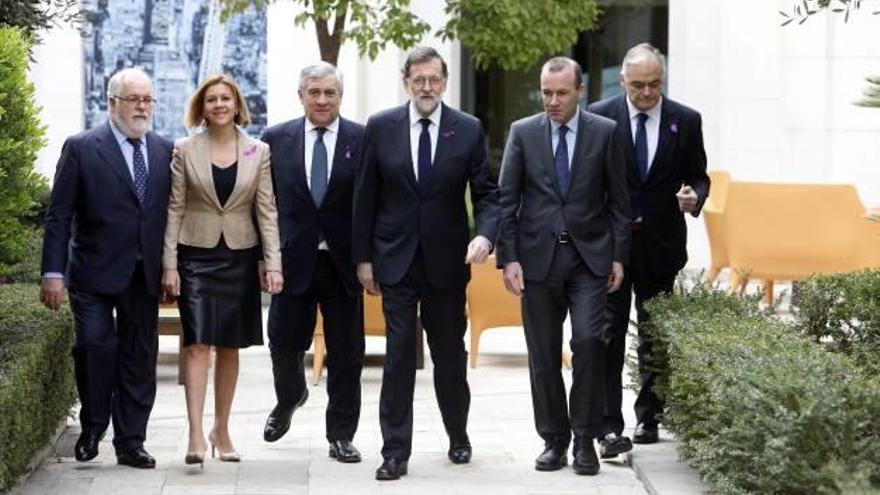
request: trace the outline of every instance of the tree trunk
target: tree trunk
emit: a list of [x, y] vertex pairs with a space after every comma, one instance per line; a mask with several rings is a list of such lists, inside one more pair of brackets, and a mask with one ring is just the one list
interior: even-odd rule
[[338, 61], [339, 52], [342, 44], [342, 40], [341, 36], [344, 29], [345, 21], [347, 10], [342, 10], [337, 12], [335, 19], [332, 33], [329, 32], [327, 19], [315, 19], [315, 26], [321, 59], [336, 66]]

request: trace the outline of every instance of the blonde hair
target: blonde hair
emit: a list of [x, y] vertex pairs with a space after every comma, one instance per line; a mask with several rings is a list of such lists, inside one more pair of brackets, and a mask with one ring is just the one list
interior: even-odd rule
[[184, 120], [184, 125], [189, 128], [197, 127], [205, 124], [204, 111], [204, 100], [205, 94], [209, 88], [217, 84], [225, 84], [231, 89], [236, 103], [237, 111], [233, 121], [237, 125], [246, 125], [250, 123], [250, 117], [248, 109], [239, 87], [230, 76], [223, 74], [216, 74], [207, 78], [201, 84], [190, 98]]

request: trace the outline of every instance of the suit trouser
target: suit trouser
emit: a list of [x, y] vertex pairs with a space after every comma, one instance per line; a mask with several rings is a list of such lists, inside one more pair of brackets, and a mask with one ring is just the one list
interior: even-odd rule
[[624, 282], [619, 290], [609, 295], [605, 311], [605, 333], [608, 344], [606, 375], [606, 409], [604, 421], [604, 431], [622, 434], [624, 423], [622, 412], [622, 374], [626, 354], [625, 341], [629, 323], [632, 295], [635, 294], [639, 339], [637, 350], [640, 380], [640, 389], [635, 403], [636, 421], [650, 427], [654, 427], [658, 424], [657, 415], [663, 412], [664, 403], [652, 389], [656, 379], [656, 373], [650, 369], [651, 364], [653, 344], [648, 326], [649, 318], [644, 306], [647, 301], [658, 295], [672, 290], [677, 272], [659, 275], [650, 272], [645, 265], [645, 251], [652, 248], [647, 245], [641, 232], [635, 230], [632, 237], [631, 260], [625, 271]]
[[[113, 443], [117, 453], [125, 453], [142, 446], [146, 437], [146, 428], [156, 395], [156, 365], [158, 349], [158, 297], [147, 293], [142, 264], [138, 263], [129, 284], [123, 292], [116, 294], [100, 294], [82, 291], [73, 288], [69, 290], [71, 308], [75, 317], [76, 340], [73, 350], [75, 376], [81, 404], [80, 419], [82, 430], [103, 433], [112, 419], [114, 432]], [[114, 309], [117, 317], [114, 323]]]
[[327, 352], [327, 378], [328, 402], [325, 420], [326, 435], [329, 442], [353, 439], [358, 426], [361, 403], [361, 386], [360, 381], [364, 357], [364, 340], [362, 299], [360, 294], [354, 295], [348, 294], [328, 251], [319, 251], [314, 275], [311, 283], [304, 293], [296, 295], [284, 291], [272, 297], [268, 321], [269, 346], [273, 365], [274, 384], [278, 403], [283, 407], [293, 407], [305, 393], [306, 384], [303, 361], [304, 353], [311, 345], [316, 324], [317, 309], [320, 304]]
[[[526, 280], [522, 304], [525, 334], [528, 351], [534, 416], [537, 431], [547, 444], [567, 447], [573, 434], [577, 437], [593, 438], [599, 435], [604, 408], [603, 387], [604, 359], [605, 347], [601, 338], [603, 317], [602, 312], [606, 301], [607, 277], [596, 277], [587, 267], [573, 244], [557, 244], [548, 276], [541, 282]], [[564, 321], [570, 312], [572, 331], [571, 341], [573, 374], [568, 406], [561, 369], [561, 355]]]
[[443, 422], [451, 443], [458, 445], [469, 443], [466, 430], [470, 401], [470, 393], [466, 375], [467, 355], [463, 339], [466, 329], [465, 300], [465, 286], [440, 288], [431, 286], [428, 281], [421, 252], [418, 250], [409, 269], [400, 281], [393, 284], [382, 284], [383, 312], [387, 323], [386, 350], [380, 399], [380, 422], [383, 438], [382, 458], [408, 459], [411, 453], [413, 425], [413, 401], [416, 365], [416, 340], [418, 309], [426, 333], [434, 369], [434, 387]]

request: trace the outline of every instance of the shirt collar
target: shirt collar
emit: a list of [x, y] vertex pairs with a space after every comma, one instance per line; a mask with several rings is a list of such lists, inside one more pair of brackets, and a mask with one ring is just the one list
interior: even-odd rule
[[438, 104], [432, 113], [426, 117], [422, 117], [422, 116], [415, 107], [414, 103], [411, 100], [408, 106], [409, 118], [410, 127], [413, 127], [418, 124], [420, 119], [427, 118], [431, 121], [431, 123], [439, 127], [442, 107], [443, 106], [442, 102]]
[[[579, 105], [574, 114], [570, 120], [564, 123], [568, 128], [572, 135], [576, 136], [577, 134], [579, 118], [580, 114], [580, 110]], [[551, 120], [551, 129], [553, 132], [557, 132], [559, 127], [564, 124]]]
[[[128, 137], [122, 133], [111, 119], [109, 119], [109, 124], [112, 132], [118, 144], [121, 146], [124, 141], [125, 143], [128, 139]], [[141, 136], [139, 139], [142, 145], [145, 145], [145, 136]]]
[[[324, 126], [328, 132], [334, 133], [338, 133], [339, 121], [338, 115], [328, 126]], [[308, 132], [313, 130], [318, 126], [313, 123], [306, 117], [305, 121], [306, 121], [305, 131]]]
[[647, 111], [642, 111], [636, 108], [632, 103], [628, 95], [627, 94], [626, 100], [629, 112], [630, 120], [634, 119], [640, 113], [644, 113], [648, 115], [649, 119], [654, 119], [659, 122], [661, 113], [661, 109], [663, 101], [663, 97], [662, 96], [656, 105], [652, 108]]

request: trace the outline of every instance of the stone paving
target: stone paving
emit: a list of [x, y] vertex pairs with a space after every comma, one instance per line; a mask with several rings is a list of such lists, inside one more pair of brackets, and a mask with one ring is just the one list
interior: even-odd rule
[[[524, 339], [520, 328], [491, 330], [483, 335], [477, 369], [468, 369], [472, 395], [469, 432], [475, 452], [471, 464], [455, 466], [446, 459], [447, 441], [433, 391], [430, 359], [426, 359], [426, 369], [418, 371], [415, 396], [414, 443], [408, 474], [399, 481], [379, 482], [372, 477], [380, 461], [381, 436], [378, 418], [378, 405], [384, 337], [367, 337], [367, 361], [363, 375], [363, 402], [360, 426], [354, 442], [365, 457], [361, 464], [342, 464], [328, 458], [324, 429], [324, 411], [327, 401], [325, 380], [310, 389], [310, 401], [294, 415], [293, 424], [286, 437], [271, 445], [262, 440], [263, 423], [274, 402], [270, 361], [267, 346], [242, 351], [239, 384], [233, 410], [231, 432], [243, 462], [223, 463], [209, 457], [203, 468], [183, 465], [187, 441], [183, 387], [177, 385], [176, 338], [162, 337], [157, 401], [150, 421], [146, 448], [157, 460], [156, 470], [138, 470], [116, 465], [109, 430], [98, 458], [85, 464], [74, 461], [72, 451], [80, 426], [71, 420], [49, 457], [21, 488], [15, 490], [16, 495], [61, 494], [189, 495], [356, 494], [512, 494], [642, 495], [647, 492], [626, 458], [603, 463], [598, 476], [576, 476], [570, 467], [556, 472], [536, 472], [532, 465], [543, 444], [534, 432]], [[626, 391], [624, 398], [627, 426], [632, 427], [632, 392]], [[206, 411], [213, 408], [210, 391]], [[208, 415], [205, 428], [210, 428], [211, 419]], [[566, 381], [572, 375], [565, 370]]]

